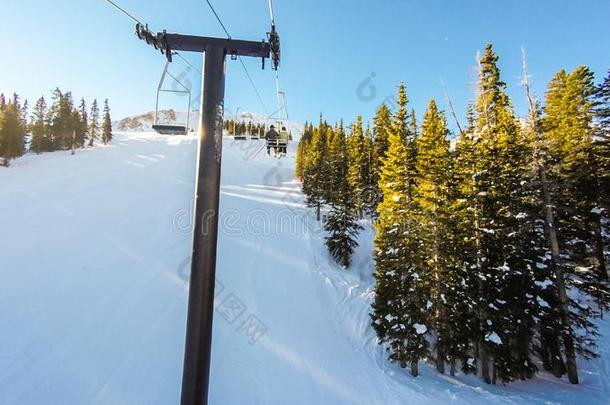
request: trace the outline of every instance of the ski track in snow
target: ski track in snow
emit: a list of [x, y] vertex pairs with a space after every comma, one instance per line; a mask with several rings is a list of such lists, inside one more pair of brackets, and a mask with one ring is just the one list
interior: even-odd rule
[[[112, 146], [78, 151], [74, 157], [62, 151], [18, 159], [10, 169], [0, 168], [0, 223], [4, 232], [1, 246], [0, 321], [0, 404], [174, 404], [179, 402], [185, 327], [191, 235], [189, 217], [192, 212], [196, 149], [196, 137], [166, 137], [148, 133], [118, 134]], [[296, 142], [292, 142], [288, 156], [278, 160], [258, 152], [262, 141], [235, 142], [225, 137], [222, 174], [221, 211], [210, 399], [211, 404], [426, 404], [459, 403], [608, 403], [610, 372], [609, 322], [602, 322], [601, 359], [581, 363], [582, 384], [576, 387], [542, 372], [536, 380], [495, 387], [482, 384], [475, 376], [439, 376], [431, 365], [421, 364], [421, 377], [413, 379], [406, 370], [389, 363], [370, 326], [370, 303], [373, 298], [372, 226], [365, 221], [351, 269], [345, 271], [331, 261], [323, 242], [324, 233], [305, 203], [292, 171]], [[248, 335], [242, 326], [253, 315], [266, 330], [260, 335]]]

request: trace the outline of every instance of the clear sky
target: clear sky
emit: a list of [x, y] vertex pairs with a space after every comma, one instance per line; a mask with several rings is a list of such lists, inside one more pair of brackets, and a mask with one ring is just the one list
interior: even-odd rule
[[[274, 0], [275, 15], [282, 42], [283, 61], [280, 76], [281, 87], [286, 91], [291, 119], [298, 121], [317, 120], [321, 111], [331, 122], [342, 118], [349, 122], [360, 112], [368, 121], [376, 108], [387, 96], [393, 96], [398, 81], [404, 81], [413, 106], [420, 117], [431, 96], [446, 107], [443, 82], [460, 116], [464, 116], [467, 100], [472, 99], [475, 82], [475, 53], [491, 41], [500, 55], [500, 65], [518, 113], [526, 108], [520, 84], [521, 68], [521, 45], [527, 50], [534, 91], [541, 98], [549, 80], [559, 68], [572, 69], [581, 63], [590, 66], [600, 79], [610, 69], [610, 1], [606, 0], [426, 0], [290, 0]], [[0, 91], [7, 93], [18, 92], [30, 100], [56, 87], [72, 90], [77, 98], [110, 98], [114, 119], [154, 109], [155, 90], [165, 59], [134, 36], [134, 23], [103, 0], [43, 0], [3, 1], [0, 17]], [[115, 0], [154, 29], [211, 36], [224, 36], [222, 30], [204, 0], [153, 1], [149, 0]], [[269, 28], [270, 19], [266, 0], [211, 0], [233, 38], [261, 40]], [[238, 62], [228, 61], [225, 105], [228, 110], [265, 112]], [[274, 75], [270, 69], [260, 70], [260, 60], [246, 59], [246, 63], [270, 113], [277, 108]], [[171, 68], [175, 75], [186, 73], [188, 81], [198, 90], [200, 80], [195, 73], [185, 72], [186, 65], [177, 59]], [[186, 54], [192, 64], [201, 65], [201, 55]], [[176, 104], [165, 106], [185, 110], [185, 100], [170, 100]]]

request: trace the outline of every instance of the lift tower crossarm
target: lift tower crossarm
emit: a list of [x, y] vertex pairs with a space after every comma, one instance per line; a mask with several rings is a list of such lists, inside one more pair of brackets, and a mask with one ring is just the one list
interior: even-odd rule
[[274, 53], [275, 37], [272, 36], [273, 41], [267, 42], [263, 40], [259, 41], [239, 40], [228, 38], [219, 38], [187, 35], [163, 32], [154, 33], [148, 30], [147, 26], [138, 23], [136, 26], [136, 33], [138, 37], [162, 52], [171, 63], [173, 51], [204, 52], [208, 49], [212, 48], [223, 49], [227, 55], [238, 56], [268, 58], [273, 55], [278, 54], [274, 60], [279, 59], [279, 50]]
[[166, 43], [170, 49], [193, 52], [204, 52], [208, 46], [218, 47], [226, 50], [227, 54], [232, 55], [267, 58], [270, 56], [270, 47], [269, 43], [262, 41], [252, 41], [228, 39], [195, 36], [164, 33]]

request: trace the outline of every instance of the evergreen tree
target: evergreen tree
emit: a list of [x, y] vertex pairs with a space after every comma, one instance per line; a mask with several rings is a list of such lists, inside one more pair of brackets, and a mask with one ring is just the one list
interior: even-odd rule
[[480, 62], [479, 92], [476, 105], [477, 119], [475, 134], [478, 139], [474, 146], [477, 157], [475, 162], [478, 212], [477, 227], [480, 233], [478, 238], [481, 255], [477, 270], [480, 281], [478, 293], [479, 337], [479, 366], [484, 380], [489, 383], [499, 379], [504, 382], [532, 375], [536, 368], [530, 358], [533, 330], [538, 304], [535, 293], [534, 268], [538, 258], [537, 248], [541, 242], [537, 241], [537, 235], [528, 224], [532, 219], [532, 209], [528, 201], [531, 177], [527, 161], [528, 155], [527, 143], [517, 124], [511, 103], [506, 93], [506, 84], [502, 82], [497, 64], [498, 58], [489, 44]]
[[[108, 101], [108, 99], [105, 99], [104, 104], [103, 114], [102, 131], [102, 142], [106, 145], [111, 141], [112, 137], [112, 123], [110, 115], [110, 111]], [[251, 122], [250, 125], [249, 133], [251, 133]]]
[[380, 159], [384, 157], [389, 147], [388, 134], [392, 124], [391, 117], [391, 112], [386, 104], [382, 104], [377, 111], [374, 118], [374, 127], [373, 131], [376, 154]]
[[[608, 74], [601, 84], [597, 87], [595, 95], [596, 107], [595, 111], [596, 127], [593, 149], [595, 157], [595, 177], [597, 181], [596, 189], [599, 206], [592, 214], [600, 216], [600, 223], [604, 224], [607, 230], [610, 225], [610, 70]], [[605, 232], [602, 236], [602, 241], [598, 241], [598, 246], [603, 245], [607, 248], [610, 244], [610, 232]]]
[[377, 163], [379, 159], [376, 154], [376, 150], [370, 127], [367, 123], [367, 125], [364, 133], [363, 154], [364, 158], [362, 171], [363, 185], [363, 189], [362, 200], [365, 213], [370, 216], [375, 216], [377, 205], [379, 201], [378, 176], [376, 171]]
[[381, 159], [381, 169], [379, 185], [383, 198], [378, 207], [378, 219], [375, 225], [376, 230], [375, 243], [375, 300], [373, 304], [372, 323], [380, 342], [387, 344], [390, 360], [399, 363], [402, 368], [410, 363], [412, 376], [418, 376], [418, 362], [429, 355], [429, 344], [426, 338], [427, 328], [427, 298], [422, 288], [423, 280], [417, 272], [416, 264], [420, 262], [417, 242], [413, 236], [415, 224], [410, 202], [408, 196], [410, 187], [408, 178], [409, 172], [407, 164], [409, 155], [403, 134], [399, 131], [400, 126], [396, 125], [389, 133], [389, 147], [385, 157]]
[[99, 110], [96, 98], [94, 100], [91, 107], [91, 111], [89, 116], [88, 145], [89, 147], [93, 147], [95, 145], [95, 141], [98, 136], [100, 127], [99, 126]]
[[326, 150], [326, 132], [325, 128], [317, 128], [313, 131], [311, 143], [307, 152], [306, 164], [304, 170], [303, 191], [306, 195], [306, 202], [309, 207], [315, 208], [316, 212], [316, 218], [319, 222], [321, 214], [321, 208], [324, 202], [324, 196], [326, 192], [324, 189], [324, 161]]
[[[420, 269], [419, 273], [427, 282], [426, 294], [430, 299], [427, 309], [432, 311], [429, 322], [431, 327], [436, 331], [436, 363], [438, 371], [443, 374], [448, 351], [457, 352], [452, 347], [455, 343], [450, 335], [455, 325], [447, 323], [446, 318], [456, 305], [452, 298], [462, 299], [458, 294], [448, 294], [458, 286], [449, 267], [450, 262], [446, 256], [448, 245], [448, 211], [450, 160], [447, 123], [445, 116], [438, 110], [435, 100], [430, 100], [424, 119], [421, 138], [417, 141], [417, 157], [416, 166], [418, 177], [414, 198], [417, 214], [417, 226], [415, 230], [420, 246], [420, 252], [425, 258], [419, 265]], [[451, 358], [451, 363], [455, 364], [456, 358]]]
[[84, 147], [88, 137], [88, 133], [89, 125], [87, 107], [84, 98], [82, 98], [79, 105], [78, 109], [79, 113], [79, 124], [76, 139], [76, 143], [80, 149]]
[[348, 168], [347, 175], [348, 183], [351, 189], [354, 206], [360, 218], [363, 216], [364, 204], [364, 196], [366, 189], [364, 167], [365, 162], [364, 147], [364, 136], [362, 122], [362, 117], [358, 116], [355, 123], [351, 127], [350, 133], [347, 139]]
[[[554, 375], [561, 376], [566, 370], [571, 383], [579, 382], [575, 357], [577, 353], [587, 358], [594, 357], [596, 328], [589, 318], [599, 315], [591, 306], [582, 304], [568, 293], [570, 287], [578, 289], [584, 297], [594, 297], [601, 310], [608, 306], [607, 288], [597, 280], [607, 278], [603, 256], [603, 240], [601, 236], [601, 219], [598, 213], [598, 183], [595, 177], [594, 152], [592, 137], [593, 105], [594, 86], [592, 73], [585, 67], [579, 67], [569, 74], [562, 70], [555, 75], [547, 90], [544, 122], [545, 143], [548, 149], [549, 187], [556, 210], [557, 247], [558, 253], [552, 264], [557, 281], [557, 315], [546, 320], [550, 325], [559, 324], [563, 343], [561, 363], [553, 367]], [[547, 338], [549, 349], [557, 358], [559, 349], [552, 339]]]
[[473, 373], [477, 371], [476, 362], [479, 357], [479, 331], [480, 327], [478, 298], [479, 286], [482, 281], [478, 276], [480, 257], [480, 233], [477, 227], [479, 212], [477, 201], [478, 190], [476, 186], [475, 155], [474, 149], [475, 141], [475, 114], [471, 104], [467, 110], [468, 125], [465, 131], [460, 133], [451, 160], [449, 198], [448, 230], [447, 235], [448, 243], [446, 254], [448, 256], [447, 265], [451, 273], [451, 280], [460, 284], [449, 289], [450, 300], [455, 306], [445, 314], [447, 324], [453, 325], [450, 337], [452, 344], [445, 349], [451, 366], [451, 372], [455, 371], [457, 360], [461, 360], [463, 373]]
[[24, 151], [24, 140], [26, 129], [21, 114], [21, 110], [18, 108], [19, 106], [13, 103], [8, 103], [0, 112], [0, 157], [4, 157], [4, 165], [8, 167], [12, 158], [23, 155]]
[[53, 93], [53, 102], [49, 110], [49, 118], [51, 137], [51, 150], [64, 150], [72, 148], [74, 135], [74, 132], [77, 128], [75, 121], [74, 108], [72, 96], [71, 92], [62, 93], [59, 89], [55, 89]]
[[335, 191], [335, 196], [332, 202], [330, 211], [325, 217], [324, 228], [330, 234], [325, 238], [327, 248], [338, 264], [345, 268], [349, 267], [351, 262], [351, 258], [354, 248], [358, 246], [356, 239], [358, 232], [362, 227], [358, 224], [356, 216], [354, 212], [354, 204], [351, 194], [352, 190], [347, 179], [348, 171], [348, 159], [344, 135], [341, 129], [335, 135], [329, 149], [329, 156], [333, 161], [332, 183]]
[[409, 118], [409, 113], [407, 105], [409, 100], [406, 91], [405, 85], [401, 82], [398, 87], [397, 110], [393, 117], [392, 124], [392, 131], [399, 135], [403, 142], [407, 150], [406, 165], [406, 175], [405, 179], [407, 183], [407, 200], [411, 202], [413, 195], [413, 190], [416, 184], [416, 177], [415, 161], [417, 148], [415, 134], [412, 130], [408, 122]]
[[42, 95], [36, 102], [34, 107], [33, 114], [30, 126], [31, 137], [30, 149], [37, 154], [40, 154], [41, 152], [50, 150], [51, 145], [50, 140], [49, 127], [47, 119], [47, 108], [46, 101]]

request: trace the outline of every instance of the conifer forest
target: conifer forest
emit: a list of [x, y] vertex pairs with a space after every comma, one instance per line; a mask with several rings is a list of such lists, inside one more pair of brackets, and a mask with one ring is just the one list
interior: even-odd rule
[[[587, 66], [556, 73], [547, 87], [544, 100], [535, 100], [531, 95], [524, 56], [523, 97], [530, 107], [527, 116], [517, 117], [499, 68], [499, 57], [489, 44], [479, 59], [477, 94], [462, 122], [452, 111], [442, 111], [433, 98], [421, 116], [410, 108], [406, 85], [400, 82], [394, 108], [382, 103], [371, 124], [364, 125], [360, 115], [349, 126], [342, 122], [331, 125], [321, 117], [318, 124], [309, 123], [298, 146], [295, 170], [311, 208], [329, 233], [325, 240], [329, 252], [339, 264], [348, 270], [363, 218], [372, 221], [375, 229], [374, 252], [375, 297], [370, 313], [371, 323], [390, 360], [417, 376], [421, 361], [431, 361], [439, 372], [454, 375], [458, 370], [478, 375], [485, 383], [500, 384], [533, 378], [541, 368], [574, 384], [580, 382], [576, 358], [595, 358], [598, 335], [594, 320], [606, 316], [610, 305], [608, 270], [610, 167], [610, 74], [598, 80]], [[448, 120], [456, 120], [457, 134], [449, 130]]]

